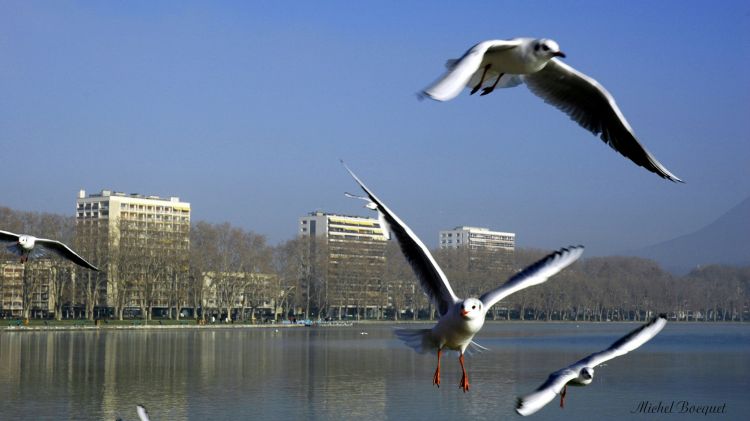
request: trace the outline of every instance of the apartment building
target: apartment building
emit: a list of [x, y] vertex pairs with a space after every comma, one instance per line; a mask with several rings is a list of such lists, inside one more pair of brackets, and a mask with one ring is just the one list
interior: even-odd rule
[[183, 202], [177, 197], [164, 198], [151, 195], [129, 194], [107, 190], [87, 195], [85, 191], [81, 190], [76, 201], [76, 228], [77, 248], [94, 264], [102, 268], [102, 272], [92, 272], [80, 274], [89, 289], [97, 289], [97, 306], [112, 308], [116, 311], [126, 308], [167, 308], [178, 299], [166, 292], [181, 290], [174, 287], [174, 283], [185, 282], [188, 262], [191, 203]]
[[299, 218], [299, 235], [325, 240], [327, 261], [325, 275], [328, 304], [334, 315], [341, 316], [354, 313], [359, 315], [362, 308], [368, 318], [378, 309], [388, 306], [388, 295], [382, 277], [385, 261], [385, 250], [386, 238], [378, 220], [373, 218], [327, 213], [318, 211]]

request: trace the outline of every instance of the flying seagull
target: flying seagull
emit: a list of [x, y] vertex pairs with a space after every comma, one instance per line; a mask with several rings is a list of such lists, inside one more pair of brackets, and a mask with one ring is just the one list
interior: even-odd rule
[[63, 243], [55, 240], [39, 238], [29, 235], [22, 235], [0, 230], [0, 242], [5, 243], [9, 243], [6, 247], [10, 252], [19, 256], [21, 263], [25, 263], [31, 257], [38, 257], [45, 254], [47, 250], [54, 252], [60, 256], [73, 262], [80, 266], [97, 271], [100, 270], [88, 262]]
[[609, 360], [627, 353], [639, 347], [654, 337], [663, 329], [667, 322], [666, 315], [662, 314], [634, 330], [611, 345], [608, 349], [592, 354], [581, 360], [567, 367], [550, 374], [546, 382], [535, 391], [523, 397], [518, 398], [516, 412], [524, 416], [532, 414], [554, 399], [557, 394], [561, 395], [560, 406], [564, 408], [564, 400], [568, 385], [575, 386], [584, 386], [590, 384], [593, 380], [595, 367]]
[[533, 93], [565, 113], [582, 127], [601, 137], [604, 142], [630, 160], [663, 178], [676, 182], [683, 182], [668, 170], [639, 143], [632, 129], [609, 92], [595, 80], [559, 60], [565, 56], [555, 41], [548, 39], [517, 38], [509, 40], [490, 40], [481, 42], [472, 47], [459, 59], [449, 60], [446, 64], [448, 70], [441, 78], [421, 92], [420, 97], [426, 96], [439, 101], [447, 101], [457, 96], [465, 86], [472, 87], [471, 95], [482, 89], [482, 96], [493, 92], [495, 88], [513, 87], [525, 82]]
[[436, 325], [430, 329], [398, 329], [395, 334], [409, 346], [422, 354], [437, 350], [437, 367], [433, 377], [433, 384], [440, 387], [440, 360], [443, 349], [459, 351], [459, 360], [463, 373], [459, 386], [465, 392], [469, 390], [470, 386], [464, 363], [464, 353], [470, 344], [480, 347], [471, 340], [483, 326], [488, 309], [507, 296], [522, 289], [545, 282], [550, 277], [577, 260], [583, 252], [583, 246], [564, 248], [549, 255], [510, 278], [505, 284], [476, 298], [459, 299], [454, 293], [445, 275], [424, 244], [405, 223], [366, 187], [363, 183], [349, 168], [344, 166], [367, 195], [367, 200], [374, 205], [381, 219], [385, 221], [384, 230], [390, 229], [425, 292], [435, 303], [440, 317]]
[[137, 405], [137, 413], [140, 419], [140, 421], [150, 421], [150, 419], [147, 411], [143, 405]]

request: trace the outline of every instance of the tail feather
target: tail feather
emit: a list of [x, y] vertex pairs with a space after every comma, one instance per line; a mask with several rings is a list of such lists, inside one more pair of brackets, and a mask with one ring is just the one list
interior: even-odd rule
[[408, 346], [415, 350], [417, 352], [423, 354], [437, 349], [438, 345], [432, 335], [431, 329], [396, 329], [394, 334]]

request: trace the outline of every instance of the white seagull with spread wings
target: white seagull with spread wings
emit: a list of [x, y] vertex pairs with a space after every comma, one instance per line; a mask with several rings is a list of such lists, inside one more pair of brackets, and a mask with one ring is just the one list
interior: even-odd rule
[[558, 393], [561, 397], [559, 406], [564, 408], [564, 400], [568, 385], [575, 386], [584, 386], [590, 384], [593, 380], [595, 367], [607, 361], [636, 349], [654, 337], [663, 329], [667, 322], [666, 315], [660, 315], [649, 322], [639, 327], [617, 341], [605, 350], [593, 354], [567, 367], [552, 373], [545, 382], [535, 391], [523, 397], [518, 398], [516, 412], [524, 416], [533, 414], [555, 398]]
[[566, 57], [555, 41], [547, 39], [517, 38], [509, 40], [492, 40], [480, 42], [471, 48], [459, 59], [449, 60], [446, 64], [448, 71], [436, 82], [421, 92], [420, 97], [426, 96], [439, 101], [446, 101], [454, 98], [467, 86], [472, 87], [471, 94], [475, 93], [488, 81], [481, 94], [486, 95], [498, 88], [514, 87], [524, 82], [533, 93], [565, 113], [582, 127], [601, 137], [604, 142], [631, 161], [664, 178], [676, 182], [683, 182], [668, 170], [639, 143], [632, 129], [609, 92], [594, 79], [580, 72], [555, 57]]
[[[459, 387], [468, 392], [470, 386], [464, 363], [464, 353], [475, 335], [483, 326], [488, 309], [507, 296], [522, 289], [545, 282], [549, 278], [577, 260], [583, 252], [583, 246], [564, 248], [549, 255], [510, 278], [505, 284], [476, 298], [459, 299], [454, 293], [445, 275], [427, 248], [408, 226], [399, 219], [381, 200], [377, 198], [349, 168], [345, 167], [367, 195], [368, 208], [378, 211], [380, 220], [385, 222], [384, 231], [390, 230], [397, 240], [403, 254], [411, 266], [424, 291], [436, 305], [439, 316], [437, 324], [432, 329], [398, 329], [395, 334], [409, 346], [421, 353], [437, 350], [437, 366], [432, 383], [439, 387], [440, 383], [440, 362], [442, 350], [447, 349], [459, 351], [459, 360], [463, 372]], [[358, 197], [348, 193], [348, 197]]]
[[62, 257], [71, 261], [80, 266], [97, 271], [100, 270], [88, 262], [63, 243], [55, 240], [39, 238], [29, 235], [22, 235], [0, 230], [0, 242], [5, 243], [9, 243], [5, 248], [14, 254], [21, 257], [21, 263], [25, 263], [30, 257], [38, 257], [44, 255], [46, 250], [51, 251]]

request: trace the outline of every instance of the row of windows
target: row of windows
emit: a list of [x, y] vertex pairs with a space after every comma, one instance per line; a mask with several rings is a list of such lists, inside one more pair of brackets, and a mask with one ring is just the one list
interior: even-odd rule
[[[78, 203], [77, 208], [79, 210], [84, 210], [99, 209], [100, 207], [100, 203], [98, 202], [94, 202], [96, 203]], [[108, 209], [108, 203], [106, 202], [102, 202], [101, 205], [101, 209]]]
[[132, 204], [124, 203], [120, 203], [120, 210], [135, 210], [143, 212], [170, 212], [181, 213], [185, 214], [189, 213], [189, 209], [183, 208], [174, 208], [170, 206], [163, 206], [141, 205]]

